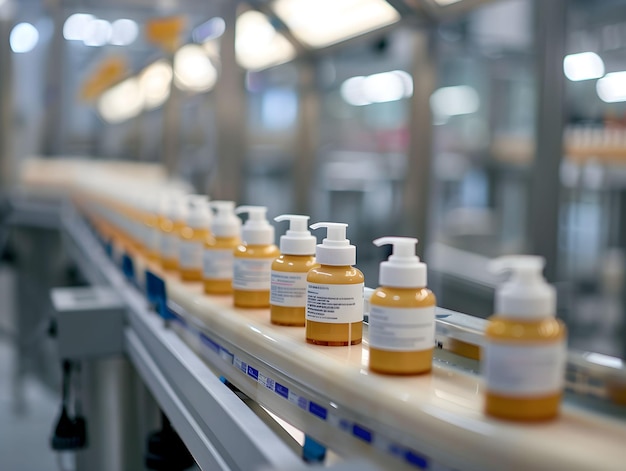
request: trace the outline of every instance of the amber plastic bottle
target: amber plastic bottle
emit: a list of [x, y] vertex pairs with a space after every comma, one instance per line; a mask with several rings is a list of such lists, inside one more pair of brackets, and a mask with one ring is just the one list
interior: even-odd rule
[[234, 249], [233, 294], [233, 302], [236, 307], [253, 308], [268, 308], [270, 304], [270, 294], [271, 264], [280, 254], [278, 247], [274, 243], [274, 229], [266, 219], [267, 207], [257, 206], [241, 206], [236, 209], [236, 214], [248, 213], [249, 217], [242, 229], [242, 243]]
[[307, 287], [307, 275], [310, 269], [318, 267], [314, 257], [316, 240], [307, 229], [308, 216], [298, 215], [282, 215], [273, 219], [278, 222], [290, 220], [290, 226], [287, 232], [280, 239], [280, 256], [272, 263], [271, 270], [270, 303], [270, 319], [273, 324], [289, 326], [305, 326], [305, 319]]
[[350, 245], [346, 235], [347, 224], [323, 222], [311, 225], [312, 230], [326, 226], [329, 236], [316, 246], [316, 258], [319, 267], [311, 269], [307, 276], [306, 335], [306, 341], [311, 344], [330, 346], [344, 346], [357, 344], [362, 341], [364, 275], [352, 265], [356, 263], [356, 246]]
[[543, 258], [531, 256], [510, 256], [494, 260], [494, 268], [499, 271], [509, 269], [513, 273], [511, 279], [499, 287], [496, 293], [496, 315], [490, 318], [486, 331], [486, 340], [482, 355], [486, 391], [485, 402], [485, 413], [498, 418], [519, 421], [538, 421], [552, 419], [558, 415], [563, 386], [566, 357], [566, 331], [564, 325], [554, 317], [556, 309], [556, 297], [554, 288], [545, 281], [541, 274], [544, 264]]
[[426, 266], [415, 254], [417, 239], [401, 237], [383, 237], [374, 241], [375, 245], [393, 244], [393, 253], [386, 262], [381, 262], [380, 273], [380, 286], [372, 295], [370, 299], [369, 328], [369, 367], [372, 371], [385, 374], [408, 375], [431, 372], [434, 346], [436, 298], [432, 292], [426, 288], [427, 281]]
[[207, 197], [202, 195], [188, 195], [188, 213], [185, 227], [181, 230], [180, 234], [179, 269], [182, 281], [199, 282], [203, 280], [203, 254], [205, 242], [210, 233], [209, 227], [211, 219], [210, 211], [208, 205]]
[[241, 221], [234, 212], [235, 204], [231, 201], [214, 201], [209, 204], [215, 212], [211, 225], [211, 235], [205, 240], [203, 258], [203, 280], [205, 294], [230, 294], [233, 290], [232, 286], [234, 257], [234, 249], [241, 244], [240, 234], [241, 230]]
[[178, 270], [178, 265], [180, 232], [186, 226], [185, 222], [186, 208], [182, 194], [176, 194], [172, 193], [166, 195], [162, 198], [158, 222], [158, 226], [160, 231], [159, 244], [159, 258], [162, 268], [166, 270]]
[[154, 199], [154, 195], [146, 195], [142, 200], [142, 210], [144, 229], [144, 254], [149, 261], [158, 262], [160, 258], [159, 252], [160, 242], [160, 237], [158, 225], [158, 215], [156, 205]]

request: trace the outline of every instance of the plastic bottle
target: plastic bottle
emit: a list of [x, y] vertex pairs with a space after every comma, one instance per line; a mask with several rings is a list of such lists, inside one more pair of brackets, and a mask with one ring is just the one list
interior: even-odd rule
[[356, 262], [356, 247], [350, 244], [346, 236], [347, 224], [326, 222], [321, 222], [309, 226], [313, 229], [327, 227], [327, 235], [322, 244], [316, 245], [316, 261], [320, 266], [310, 270], [307, 276], [306, 335], [306, 342], [319, 345], [336, 346], [354, 345], [362, 341], [364, 275], [353, 266]]
[[393, 252], [389, 259], [380, 264], [379, 282], [380, 286], [370, 297], [369, 326], [369, 366], [371, 370], [379, 373], [405, 375], [425, 373], [432, 369], [432, 361], [435, 338], [435, 313], [436, 297], [427, 287], [427, 275], [426, 266], [415, 254], [417, 239], [404, 237], [384, 237], [372, 241], [377, 246], [393, 244]]
[[308, 216], [287, 214], [274, 218], [276, 222], [290, 221], [290, 226], [285, 235], [280, 237], [280, 256], [272, 263], [271, 270], [270, 305], [270, 319], [273, 324], [291, 326], [305, 326], [305, 316], [307, 293], [307, 275], [310, 269], [317, 267], [314, 256], [316, 243], [316, 238], [307, 230]]
[[154, 194], [149, 194], [141, 198], [144, 229], [144, 248], [147, 259], [153, 262], [158, 262], [160, 257], [159, 255], [160, 237], [158, 226], [158, 217], [156, 204], [156, 198]]
[[495, 315], [490, 318], [486, 331], [485, 345], [482, 354], [486, 393], [485, 410], [488, 415], [511, 420], [525, 421], [548, 420], [558, 415], [563, 386], [566, 357], [566, 331], [564, 325], [555, 318], [556, 304], [555, 289], [544, 280], [542, 272], [545, 261], [541, 256], [507, 256], [492, 261], [491, 269], [497, 272], [512, 271], [511, 278], [496, 289], [495, 304]]
[[211, 220], [211, 214], [209, 209], [207, 196], [201, 195], [191, 195], [187, 196], [188, 210], [186, 221], [186, 226], [180, 231], [179, 269], [182, 281], [202, 281], [203, 275], [203, 259], [204, 243], [210, 232], [209, 227]]
[[241, 231], [241, 221], [234, 212], [235, 203], [231, 201], [214, 201], [209, 204], [215, 212], [211, 225], [211, 233], [204, 242], [203, 269], [204, 292], [208, 294], [230, 294], [233, 290], [232, 286], [233, 272], [234, 249], [241, 243], [240, 235]]
[[[182, 200], [183, 196], [176, 193], [169, 193], [162, 196], [159, 209], [158, 226], [160, 231], [159, 244], [159, 257], [162, 268], [166, 270], [175, 270], [178, 268], [179, 232], [184, 226], [184, 214], [179, 214], [185, 210], [180, 209], [183, 203]], [[175, 227], [178, 220], [179, 228]]]
[[267, 208], [262, 206], [241, 206], [235, 209], [236, 214], [249, 213], [248, 219], [242, 228], [242, 243], [234, 249], [233, 297], [235, 306], [250, 308], [269, 308], [271, 268], [272, 261], [279, 256], [279, 249], [274, 243], [274, 227], [270, 225], [266, 218]]

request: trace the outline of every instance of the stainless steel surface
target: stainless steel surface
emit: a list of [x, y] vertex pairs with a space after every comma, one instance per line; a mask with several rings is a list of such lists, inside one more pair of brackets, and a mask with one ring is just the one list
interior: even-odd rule
[[561, 188], [559, 171], [563, 153], [562, 140], [564, 117], [564, 78], [562, 64], [566, 51], [565, 45], [566, 33], [566, 0], [542, 1], [538, 0], [534, 2], [535, 10], [536, 34], [535, 40], [537, 61], [536, 68], [538, 88], [537, 92], [536, 127], [536, 149], [529, 190], [528, 225], [529, 246], [531, 253], [546, 257], [545, 277], [551, 282], [557, 281], [559, 214]]

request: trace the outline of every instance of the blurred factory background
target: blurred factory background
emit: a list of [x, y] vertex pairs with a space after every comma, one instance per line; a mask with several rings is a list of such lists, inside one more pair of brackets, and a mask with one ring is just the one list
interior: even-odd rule
[[[559, 315], [569, 324], [571, 348], [624, 357], [626, 201], [626, 2], [622, 0], [341, 0], [107, 0], [0, 0], [0, 175], [4, 192], [12, 187], [22, 162], [30, 156], [69, 156], [165, 163], [168, 170], [214, 198], [269, 206], [271, 217], [288, 211], [311, 215], [311, 221], [328, 220], [349, 223], [348, 237], [358, 246], [358, 265], [365, 273], [367, 287], [377, 285], [377, 264], [385, 254], [370, 243], [374, 238], [390, 234], [416, 236], [441, 306], [482, 317], [491, 315], [494, 277], [486, 272], [486, 261], [494, 256], [516, 253], [540, 254], [547, 259], [546, 275], [559, 289]], [[60, 241], [46, 228], [22, 236], [0, 237], [5, 256], [4, 271], [7, 297], [14, 291], [17, 299], [0, 314], [0, 333], [19, 333], [27, 367], [42, 372], [48, 353], [28, 343], [49, 302], [35, 291], [74, 276], [60, 253], [48, 250]]]

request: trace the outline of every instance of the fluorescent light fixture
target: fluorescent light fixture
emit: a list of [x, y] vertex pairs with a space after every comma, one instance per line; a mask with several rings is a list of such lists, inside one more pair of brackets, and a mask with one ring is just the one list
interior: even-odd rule
[[217, 70], [208, 57], [205, 51], [200, 45], [190, 44], [183, 47], [177, 51], [174, 57], [174, 81], [177, 87], [183, 90], [195, 92], [205, 92], [210, 90], [214, 87], [217, 80]]
[[327, 46], [397, 22], [400, 18], [399, 14], [386, 0], [275, 0], [272, 4], [272, 8], [298, 39], [309, 46], [317, 48]]
[[97, 108], [99, 113], [103, 119], [110, 123], [120, 123], [136, 116], [141, 112], [144, 106], [144, 101], [142, 91], [138, 79], [134, 77], [125, 80], [114, 86], [102, 94], [98, 102]]
[[596, 82], [596, 89], [597, 93], [601, 100], [607, 103], [623, 102], [626, 101], [626, 71], [621, 71], [607, 74]]
[[137, 23], [130, 19], [126, 19], [122, 18], [114, 21], [111, 25], [111, 33], [110, 42], [112, 45], [125, 46], [132, 44], [137, 38], [139, 34], [139, 27]]
[[236, 27], [236, 50], [237, 60], [242, 67], [251, 70], [259, 70], [287, 62], [295, 57], [295, 50], [292, 44], [281, 34], [276, 31], [266, 16], [259, 12], [251, 10], [243, 13], [238, 17]]
[[436, 3], [440, 6], [445, 6], [457, 3], [458, 3], [462, 0], [435, 0]]
[[11, 30], [9, 39], [11, 50], [15, 53], [27, 53], [34, 49], [39, 40], [39, 33], [35, 26], [29, 23], [19, 23]]
[[95, 17], [91, 14], [77, 13], [68, 17], [65, 22], [63, 28], [63, 35], [66, 40], [82, 41], [87, 27]]
[[108, 21], [100, 19], [92, 19], [86, 26], [83, 32], [83, 41], [84, 45], [92, 47], [100, 47], [106, 45], [111, 40], [112, 34], [112, 25]]
[[604, 75], [605, 69], [603, 61], [600, 56], [593, 52], [584, 52], [580, 53], [567, 55], [564, 59], [563, 64], [564, 73], [567, 78], [572, 81], [580, 81], [594, 79], [602, 77]]
[[342, 85], [340, 91], [342, 98], [349, 104], [355, 106], [363, 106], [375, 103], [380, 103], [400, 100], [411, 96], [413, 92], [413, 84], [411, 76], [407, 72], [400, 70], [393, 71], [376, 74], [364, 77], [358, 76], [347, 79]]
[[168, 98], [170, 94], [171, 85], [173, 74], [172, 68], [168, 62], [164, 60], [159, 60], [144, 69], [139, 78], [139, 84], [144, 100], [144, 109], [150, 110], [161, 106]]
[[220, 17], [216, 17], [209, 20], [193, 29], [192, 34], [192, 39], [197, 43], [201, 43], [218, 38], [225, 32], [226, 26], [224, 19]]
[[479, 108], [480, 104], [480, 100], [477, 92], [473, 87], [462, 85], [460, 86], [453, 86], [440, 88], [433, 93], [430, 98], [430, 103], [436, 122], [444, 122], [449, 118], [453, 116], [469, 114], [476, 112]]

